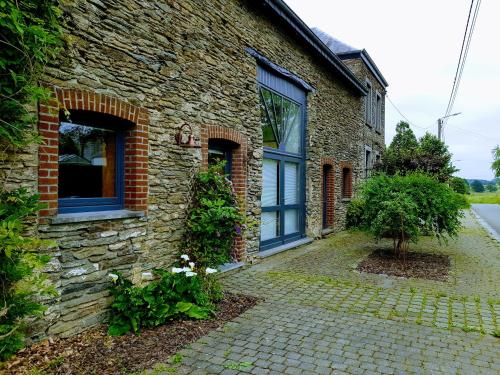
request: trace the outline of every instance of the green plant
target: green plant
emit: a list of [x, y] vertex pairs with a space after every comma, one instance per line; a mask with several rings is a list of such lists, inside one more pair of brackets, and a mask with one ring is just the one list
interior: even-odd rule
[[53, 60], [60, 51], [62, 43], [60, 21], [63, 12], [58, 8], [59, 0], [25, 0], [21, 1], [3, 0], [0, 4], [0, 112], [0, 138], [6, 141], [14, 147], [21, 147], [31, 142], [36, 138], [33, 132], [33, 124], [37, 121], [27, 108], [27, 105], [32, 105], [37, 100], [46, 100], [48, 96], [48, 91], [37, 84], [46, 64]]
[[466, 179], [454, 176], [450, 178], [449, 183], [450, 187], [456, 192], [462, 194], [470, 194], [470, 187]]
[[474, 192], [478, 192], [480, 193], [485, 191], [485, 190], [484, 186], [482, 182], [478, 180], [474, 180], [470, 185], [472, 189]]
[[50, 260], [49, 256], [41, 254], [38, 250], [42, 245], [49, 245], [50, 243], [26, 236], [26, 221], [40, 208], [37, 197], [32, 195], [25, 189], [18, 189], [13, 192], [0, 192], [0, 330], [0, 359], [4, 360], [23, 347], [26, 330], [26, 318], [43, 312], [45, 308], [36, 300], [42, 295], [55, 294], [55, 290], [46, 284], [46, 277], [34, 271], [40, 268]]
[[[30, 110], [37, 100], [45, 100], [49, 98], [49, 91], [38, 85], [44, 66], [56, 57], [62, 44], [61, 29], [59, 23], [62, 13], [58, 6], [58, 0], [25, 0], [21, 1], [3, 0], [0, 4], [0, 141], [5, 159], [19, 149], [38, 139], [32, 129], [37, 120]], [[38, 197], [30, 194], [24, 189], [7, 191], [2, 183], [0, 190], [0, 360], [6, 359], [23, 346], [26, 329], [26, 317], [42, 313], [43, 307], [38, 301], [39, 296], [55, 293], [54, 289], [47, 285], [45, 278], [35, 271], [48, 262], [49, 257], [39, 253], [38, 248], [46, 243], [29, 234], [26, 221], [39, 210]]]
[[405, 175], [410, 173], [419, 172], [432, 176], [442, 182], [446, 181], [458, 170], [451, 164], [452, 155], [449, 151], [445, 143], [441, 141], [435, 136], [427, 133], [417, 141], [415, 136], [408, 123], [402, 121], [396, 125], [396, 133], [390, 145], [383, 154], [381, 162], [375, 166], [376, 170], [391, 175]]
[[[113, 336], [121, 335], [130, 331], [137, 333], [143, 328], [154, 327], [163, 324], [168, 321], [181, 318], [204, 319], [208, 318], [213, 310], [213, 303], [212, 296], [208, 293], [205, 285], [210, 278], [211, 269], [205, 269], [205, 275], [200, 274], [200, 270], [195, 268], [195, 264], [191, 261], [188, 266], [174, 267], [169, 271], [155, 268], [154, 273], [158, 278], [144, 287], [134, 286], [131, 281], [126, 279], [119, 273], [109, 274], [113, 281], [110, 289], [115, 301], [111, 304], [111, 315], [108, 333]], [[183, 259], [180, 263], [187, 263], [188, 259]]]
[[393, 239], [394, 248], [396, 255], [405, 255], [410, 241], [417, 242], [422, 234], [434, 235], [437, 239], [446, 241], [447, 237], [455, 237], [461, 225], [460, 220], [463, 216], [462, 209], [468, 206], [464, 196], [456, 193], [447, 185], [423, 174], [413, 173], [405, 176], [388, 176], [384, 174], [380, 174], [367, 181], [361, 188], [361, 198], [364, 202], [364, 213], [361, 228], [369, 232], [377, 239], [388, 237]]
[[200, 266], [216, 266], [231, 261], [230, 254], [236, 237], [241, 234], [244, 228], [244, 215], [240, 212], [231, 183], [225, 176], [219, 173], [220, 165], [212, 166], [208, 171], [198, 173], [195, 177], [193, 191], [192, 207], [188, 217], [182, 249]]
[[491, 167], [495, 175], [495, 177], [499, 178], [500, 176], [500, 147], [497, 145], [492, 151], [493, 161]]
[[352, 199], [349, 204], [347, 209], [346, 220], [346, 228], [358, 228], [362, 224], [363, 220], [364, 208], [365, 202], [360, 199]]
[[238, 362], [240, 363], [230, 361], [224, 365], [224, 368], [233, 370], [240, 371], [244, 369], [252, 366], [252, 363], [250, 362], [245, 361], [243, 362]]

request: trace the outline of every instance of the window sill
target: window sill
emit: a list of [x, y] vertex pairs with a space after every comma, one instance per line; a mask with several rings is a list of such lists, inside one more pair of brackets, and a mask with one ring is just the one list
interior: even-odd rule
[[110, 220], [142, 217], [146, 214], [142, 211], [120, 210], [113, 210], [111, 211], [83, 212], [79, 213], [58, 214], [58, 215], [50, 219], [51, 224], [63, 224], [84, 222], [93, 221]]
[[306, 237], [306, 238], [301, 239], [293, 242], [287, 243], [277, 247], [269, 249], [269, 250], [260, 251], [258, 255], [261, 258], [265, 258], [270, 256], [290, 249], [307, 244], [313, 241], [312, 239]]

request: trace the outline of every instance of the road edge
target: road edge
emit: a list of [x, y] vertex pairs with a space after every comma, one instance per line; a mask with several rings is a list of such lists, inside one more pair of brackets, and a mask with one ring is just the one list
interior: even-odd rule
[[497, 230], [494, 229], [483, 219], [481, 217], [474, 209], [471, 205], [470, 211], [474, 214], [474, 216], [482, 227], [483, 227], [492, 239], [498, 241], [496, 242], [500, 242], [500, 234], [495, 231]]

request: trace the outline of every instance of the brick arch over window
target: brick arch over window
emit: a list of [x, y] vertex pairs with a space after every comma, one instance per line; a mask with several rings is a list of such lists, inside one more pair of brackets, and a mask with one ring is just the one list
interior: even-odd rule
[[57, 215], [58, 205], [58, 154], [59, 132], [59, 113], [60, 109], [91, 111], [115, 116], [119, 118], [133, 122], [135, 126], [125, 132], [125, 151], [124, 170], [125, 174], [124, 199], [124, 207], [133, 210], [147, 211], [148, 179], [148, 138], [149, 116], [147, 109], [136, 106], [109, 95], [78, 89], [69, 89], [52, 86], [53, 98], [47, 102], [39, 104], [39, 115], [38, 128], [39, 134], [42, 139], [42, 144], [39, 149], [38, 187], [40, 195], [40, 201], [48, 207], [40, 212], [40, 217]]
[[[231, 180], [237, 197], [241, 206], [240, 208], [242, 212], [245, 212], [246, 204], [246, 185], [247, 175], [246, 166], [247, 144], [247, 140], [245, 136], [239, 132], [233, 129], [211, 125], [206, 125], [201, 128], [202, 166], [205, 171], [208, 167], [208, 149], [210, 140], [217, 140], [230, 141], [236, 145], [232, 150], [231, 173]], [[235, 260], [243, 260], [245, 246], [243, 237], [237, 237], [232, 256]]]
[[324, 229], [333, 229], [334, 223], [334, 204], [335, 198], [334, 194], [335, 190], [334, 183], [334, 177], [335, 173], [334, 166], [334, 158], [321, 158], [322, 193], [322, 201], [323, 225]]

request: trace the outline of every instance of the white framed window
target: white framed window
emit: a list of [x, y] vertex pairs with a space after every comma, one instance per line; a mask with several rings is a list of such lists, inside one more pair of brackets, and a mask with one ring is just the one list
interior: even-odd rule
[[366, 96], [365, 97], [365, 123], [369, 125], [373, 125], [373, 118], [374, 114], [373, 107], [373, 87], [370, 81], [367, 78], [366, 83], [366, 85], [368, 92]]
[[372, 152], [372, 148], [368, 146], [365, 145], [364, 152], [364, 164], [365, 178], [366, 178], [370, 177], [372, 168], [373, 167]]
[[383, 121], [382, 114], [382, 96], [377, 90], [376, 95], [376, 103], [375, 110], [376, 114], [375, 125], [375, 129], [381, 133]]

